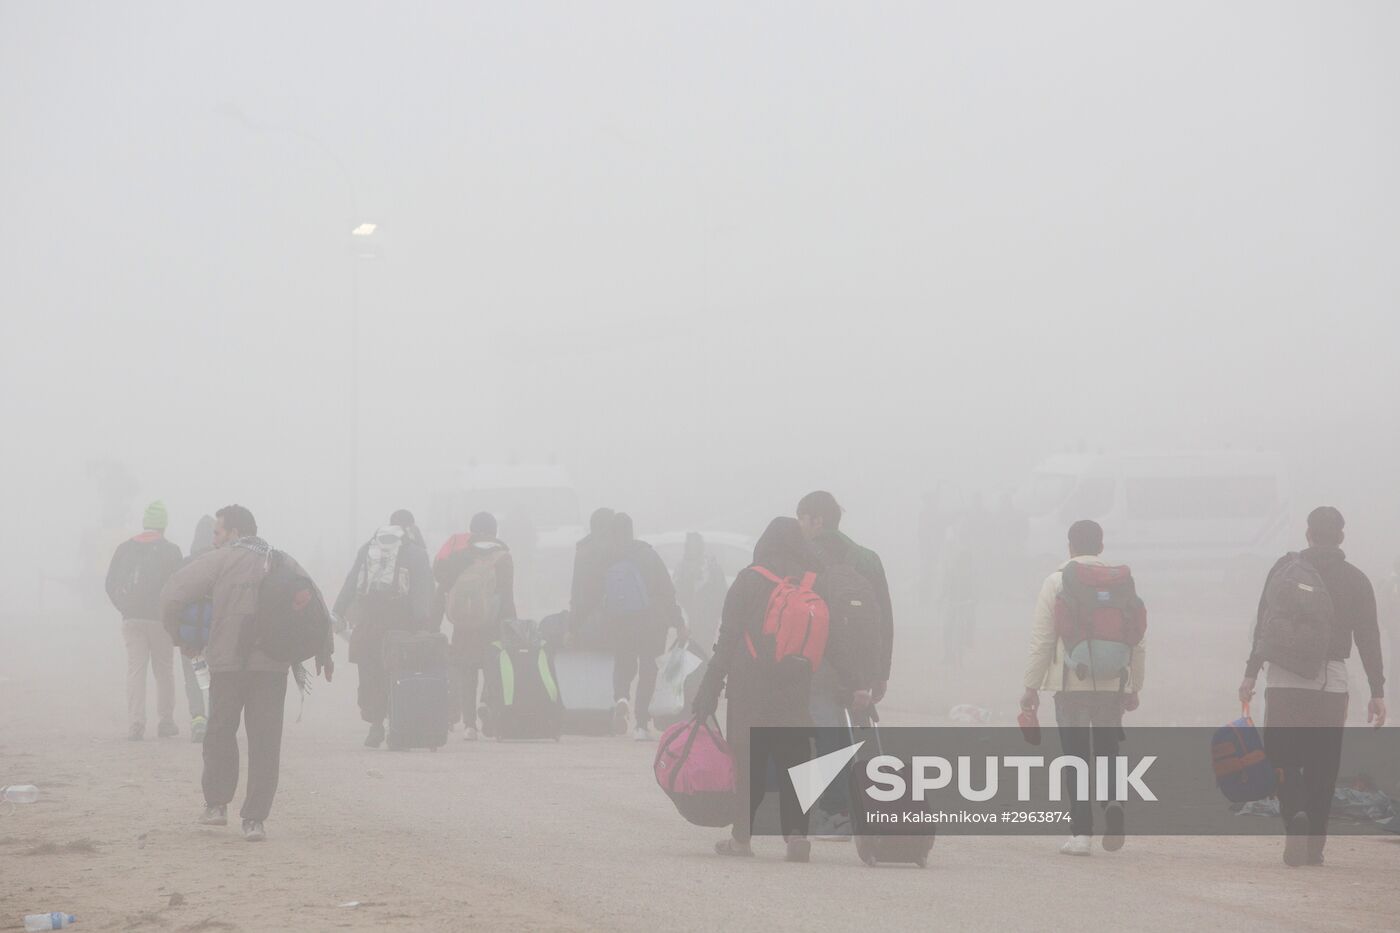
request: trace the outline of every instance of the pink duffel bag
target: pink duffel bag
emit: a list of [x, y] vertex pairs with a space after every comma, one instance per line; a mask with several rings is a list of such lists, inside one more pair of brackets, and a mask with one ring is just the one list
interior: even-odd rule
[[662, 733], [654, 763], [656, 781], [686, 820], [697, 825], [716, 828], [730, 826], [733, 820], [737, 794], [734, 757], [715, 720], [706, 721], [697, 717], [673, 724]]

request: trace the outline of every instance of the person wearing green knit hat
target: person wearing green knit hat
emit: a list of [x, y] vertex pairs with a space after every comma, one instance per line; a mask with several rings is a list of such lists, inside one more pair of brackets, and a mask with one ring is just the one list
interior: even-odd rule
[[147, 530], [154, 530], [164, 532], [168, 526], [168, 511], [163, 501], [156, 500], [146, 507], [143, 519], [143, 528]]
[[170, 636], [160, 621], [159, 596], [166, 581], [182, 562], [181, 548], [164, 538], [168, 523], [168, 512], [164, 502], [157, 500], [148, 505], [143, 515], [143, 532], [120, 544], [112, 559], [106, 578], [106, 591], [113, 605], [122, 615], [123, 637], [127, 653], [127, 699], [129, 728], [128, 737], [135, 742], [144, 738], [146, 725], [146, 672], [148, 665], [156, 681], [158, 724], [157, 734], [163, 738], [179, 734], [174, 719], [174, 647]]

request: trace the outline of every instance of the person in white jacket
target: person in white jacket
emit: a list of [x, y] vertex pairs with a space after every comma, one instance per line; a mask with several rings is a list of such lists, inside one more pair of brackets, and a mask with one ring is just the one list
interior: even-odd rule
[[[1125, 671], [1115, 674], [1089, 673], [1085, 677], [1069, 665], [1063, 640], [1056, 634], [1055, 608], [1064, 590], [1063, 569], [1070, 564], [1109, 566], [1101, 557], [1104, 547], [1102, 528], [1095, 522], [1081, 519], [1068, 529], [1069, 561], [1046, 578], [1036, 603], [1021, 708], [1032, 713], [1039, 709], [1039, 690], [1055, 692], [1056, 720], [1064, 753], [1087, 758], [1094, 756], [1117, 757], [1123, 713], [1137, 708], [1145, 674], [1145, 647], [1141, 641], [1131, 647]], [[1061, 854], [1087, 856], [1091, 851], [1093, 816], [1090, 802], [1077, 800], [1071, 804], [1071, 837], [1060, 849]], [[1124, 842], [1124, 815], [1121, 803], [1110, 801], [1105, 810], [1106, 829], [1101, 844], [1106, 851], [1117, 851]]]

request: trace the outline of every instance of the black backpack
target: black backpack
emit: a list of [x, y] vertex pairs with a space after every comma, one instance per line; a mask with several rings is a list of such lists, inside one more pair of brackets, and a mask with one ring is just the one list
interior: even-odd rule
[[869, 687], [874, 681], [883, 648], [883, 634], [881, 628], [881, 610], [874, 585], [850, 564], [832, 562], [821, 575], [830, 617], [830, 662], [839, 674], [861, 688]]
[[178, 562], [178, 553], [175, 560], [169, 559], [167, 553], [173, 546], [163, 538], [150, 541], [130, 540], [122, 546], [121, 559], [108, 590], [112, 605], [127, 619], [159, 620], [159, 597], [162, 589]]
[[319, 654], [330, 641], [331, 624], [329, 612], [316, 585], [282, 552], [271, 549], [267, 556], [267, 569], [259, 587], [256, 613], [253, 620], [251, 646], [276, 661], [297, 665]]
[[1259, 657], [1301, 677], [1312, 678], [1319, 676], [1326, 662], [1328, 647], [1336, 618], [1333, 601], [1318, 570], [1298, 552], [1287, 555], [1270, 577], [1265, 589], [1262, 612], [1255, 635], [1255, 650]]

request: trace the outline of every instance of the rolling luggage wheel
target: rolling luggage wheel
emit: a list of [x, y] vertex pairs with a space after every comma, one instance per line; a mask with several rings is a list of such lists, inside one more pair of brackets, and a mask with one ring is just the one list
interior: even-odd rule
[[928, 860], [927, 856], [922, 856], [915, 860], [915, 864], [916, 864], [918, 868], [923, 869], [927, 868]]

